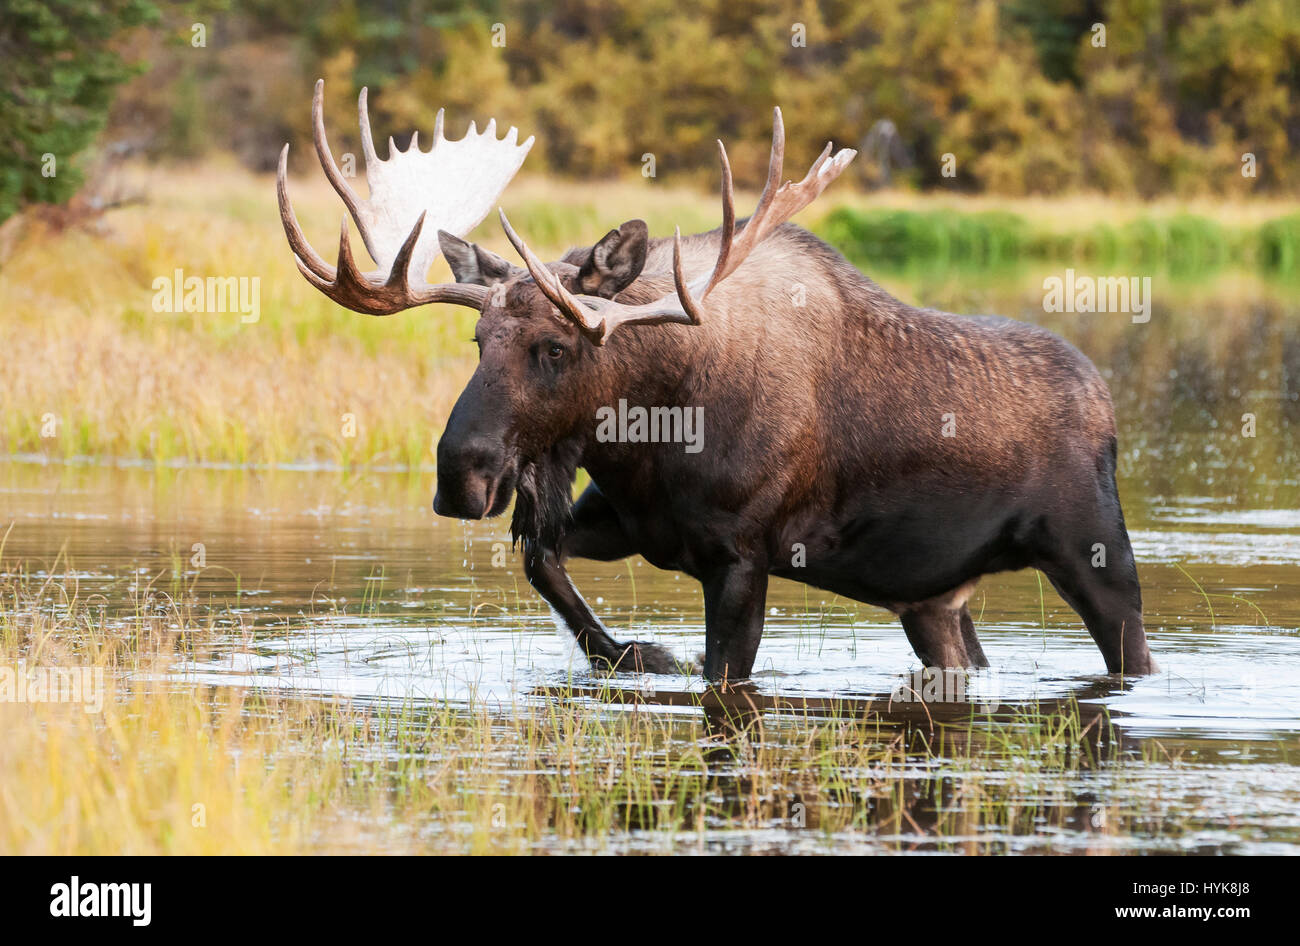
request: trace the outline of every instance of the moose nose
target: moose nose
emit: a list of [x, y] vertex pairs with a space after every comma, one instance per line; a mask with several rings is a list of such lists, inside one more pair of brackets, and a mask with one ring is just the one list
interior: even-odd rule
[[500, 471], [504, 461], [504, 450], [497, 444], [485, 441], [479, 441], [470, 443], [460, 451], [459, 462], [462, 468], [468, 472], [484, 476], [494, 476]]
[[437, 515], [469, 519], [479, 519], [486, 515], [494, 504], [496, 489], [504, 464], [504, 450], [501, 446], [485, 441], [472, 441], [462, 446], [449, 445], [444, 438], [438, 448], [437, 487], [432, 507]]

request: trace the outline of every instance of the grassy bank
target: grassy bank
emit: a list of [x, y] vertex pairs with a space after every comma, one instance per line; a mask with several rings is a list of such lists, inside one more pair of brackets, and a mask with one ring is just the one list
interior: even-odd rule
[[[169, 170], [136, 168], [124, 178], [123, 190], [144, 195], [146, 202], [117, 209], [89, 225], [52, 232], [38, 225], [8, 227], [0, 275], [0, 345], [7, 357], [0, 379], [0, 455], [142, 459], [154, 462], [429, 467], [443, 421], [474, 365], [471, 311], [440, 305], [379, 320], [337, 308], [308, 285], [295, 270], [278, 223], [272, 180], [216, 163]], [[1078, 261], [1176, 259], [1197, 267], [1207, 259], [1272, 261], [1272, 272], [1290, 271], [1297, 240], [1295, 205], [1255, 203], [1142, 206], [1103, 200], [989, 202], [987, 198], [860, 195], [845, 187], [803, 220], [850, 253], [863, 268], [907, 300], [948, 304], [958, 311], [999, 310], [1015, 315], [1023, 302], [1041, 294], [1041, 276], [1007, 279], [996, 263], [1006, 260]], [[504, 201], [518, 227], [542, 255], [553, 257], [572, 245], [591, 241], [622, 220], [642, 215], [655, 233], [712, 228], [719, 221], [717, 196], [641, 180], [585, 186], [525, 177], [512, 186]], [[183, 276], [258, 277], [259, 302], [256, 322], [235, 311], [156, 311], [154, 280]], [[293, 200], [310, 238], [330, 258], [342, 207], [320, 175], [292, 182]], [[491, 220], [474, 237], [508, 258], [514, 255]], [[924, 264], [925, 278], [891, 275], [900, 260]], [[979, 279], [942, 290], [963, 261]], [[966, 299], [968, 287], [993, 280], [997, 292]], [[1198, 284], [1190, 293], [1203, 302], [1215, 293]], [[1235, 272], [1224, 293], [1239, 294]], [[752, 206], [753, 195], [740, 195], [738, 206]], [[430, 278], [448, 278], [440, 262]], [[1159, 304], [1179, 291], [1163, 287]]]
[[1064, 230], [1010, 211], [959, 212], [893, 208], [857, 209], [842, 207], [831, 213], [818, 228], [821, 235], [861, 265], [897, 267], [921, 263], [937, 269], [952, 265], [994, 268], [1029, 261], [1106, 267], [1141, 266], [1183, 275], [1234, 266], [1252, 268], [1290, 278], [1300, 274], [1300, 215], [1281, 216], [1250, 225], [1225, 224], [1210, 217], [1184, 213], [1136, 218], [1122, 223], [1100, 221]]

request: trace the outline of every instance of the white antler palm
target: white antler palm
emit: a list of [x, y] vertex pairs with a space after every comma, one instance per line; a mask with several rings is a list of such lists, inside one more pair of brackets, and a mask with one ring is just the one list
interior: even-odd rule
[[495, 118], [481, 134], [472, 122], [464, 139], [451, 141], [443, 135], [443, 110], [438, 111], [430, 151], [420, 150], [416, 131], [407, 150], [399, 151], [390, 136], [388, 157], [382, 160], [375, 152], [368, 115], [366, 88], [359, 95], [359, 122], [370, 196], [362, 200], [340, 172], [328, 145], [323, 118], [323, 80], [318, 80], [313, 99], [314, 142], [323, 170], [356, 222], [368, 251], [380, 268], [373, 273], [359, 273], [353, 262], [345, 220], [340, 240], [339, 267], [330, 266], [308, 244], [288, 203], [286, 178], [287, 144], [282, 152], [278, 180], [281, 214], [287, 236], [305, 276], [334, 300], [363, 313], [386, 314], [433, 300], [478, 304], [477, 287], [429, 286], [424, 280], [431, 263], [439, 255], [438, 230], [463, 237], [483, 220], [524, 161], [535, 138], [517, 144], [518, 131], [512, 126], [503, 139], [497, 139]]

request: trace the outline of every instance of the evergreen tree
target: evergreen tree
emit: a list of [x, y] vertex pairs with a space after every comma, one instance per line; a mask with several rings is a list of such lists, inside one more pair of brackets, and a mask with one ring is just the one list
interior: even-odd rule
[[155, 20], [158, 14], [149, 0], [6, 0], [0, 7], [0, 220], [4, 220], [29, 203], [67, 201], [77, 190], [82, 180], [71, 159], [86, 148], [105, 124], [115, 87], [135, 72], [113, 48], [112, 41], [124, 29]]

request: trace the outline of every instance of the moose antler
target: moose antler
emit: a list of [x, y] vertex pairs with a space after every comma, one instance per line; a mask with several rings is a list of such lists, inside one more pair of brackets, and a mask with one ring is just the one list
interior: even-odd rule
[[289, 202], [286, 177], [288, 143], [282, 148], [276, 180], [282, 224], [303, 276], [332, 300], [363, 314], [385, 315], [434, 301], [481, 308], [489, 293], [485, 286], [454, 284], [429, 285], [423, 278], [440, 251], [436, 233], [440, 229], [462, 237], [481, 222], [523, 162], [534, 140], [531, 136], [520, 146], [513, 126], [502, 140], [497, 138], [495, 118], [480, 135], [472, 122], [465, 137], [455, 142], [443, 137], [443, 110], [437, 113], [431, 148], [426, 152], [418, 148], [418, 130], [405, 151], [399, 151], [390, 136], [388, 159], [380, 159], [375, 152], [368, 115], [366, 88], [359, 96], [359, 122], [370, 197], [362, 201], [342, 175], [328, 146], [323, 119], [323, 80], [317, 80], [313, 100], [314, 144], [324, 172], [356, 222], [368, 251], [380, 268], [370, 274], [359, 271], [353, 258], [346, 215], [342, 222], [337, 266], [331, 266], [308, 244]]
[[779, 226], [812, 203], [843, 170], [858, 152], [844, 148], [831, 157], [832, 146], [829, 142], [801, 182], [782, 182], [785, 135], [780, 107], [774, 109], [773, 140], [766, 183], [754, 214], [736, 231], [732, 175], [724, 144], [718, 140], [722, 177], [723, 222], [721, 246], [712, 274], [688, 287], [682, 272], [680, 227], [674, 237], [674, 292], [644, 305], [627, 305], [602, 297], [572, 293], [565, 289], [556, 276], [535, 256], [510, 225], [503, 211], [499, 214], [507, 237], [523, 258], [532, 277], [549, 300], [584, 331], [596, 344], [603, 344], [615, 328], [622, 325], [676, 323], [698, 325], [701, 321], [700, 306], [717, 285], [733, 273], [756, 247]]

